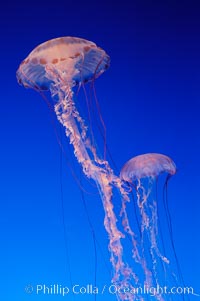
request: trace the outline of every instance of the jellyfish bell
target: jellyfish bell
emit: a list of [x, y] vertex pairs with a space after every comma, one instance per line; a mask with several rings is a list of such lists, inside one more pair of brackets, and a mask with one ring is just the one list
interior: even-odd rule
[[[20, 65], [17, 74], [17, 78], [18, 82], [26, 87], [42, 90], [49, 90], [51, 84], [58, 81], [70, 84], [71, 87], [82, 82], [86, 82], [98, 77], [101, 74], [109, 67], [110, 59], [103, 49], [97, 47], [95, 43], [89, 41], [81, 38], [71, 37], [62, 37], [60, 38], [56, 38], [43, 43], [36, 47]], [[48, 72], [49, 69], [53, 70], [55, 77], [49, 75]]]
[[148, 177], [158, 177], [161, 173], [166, 173], [170, 176], [174, 175], [176, 172], [176, 166], [172, 159], [165, 155], [157, 153], [148, 153], [146, 154], [139, 155], [135, 157], [134, 157], [127, 162], [125, 164], [122, 168], [121, 172], [120, 173], [120, 178], [124, 181], [129, 183], [133, 183], [136, 180]]

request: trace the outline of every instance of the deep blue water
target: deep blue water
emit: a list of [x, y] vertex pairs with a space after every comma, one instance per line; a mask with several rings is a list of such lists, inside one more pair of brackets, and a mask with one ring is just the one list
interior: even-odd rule
[[[199, 212], [200, 126], [200, 55], [200, 31], [199, 6], [196, 1], [165, 1], [150, 3], [146, 1], [124, 1], [120, 3], [101, 1], [69, 1], [45, 3], [27, 2], [8, 2], [3, 4], [0, 14], [1, 48], [1, 154], [0, 158], [1, 174], [0, 196], [1, 200], [0, 220], [1, 260], [1, 283], [0, 296], [3, 301], [20, 300], [59, 300], [64, 299], [73, 301], [72, 297], [27, 294], [24, 289], [28, 285], [47, 284], [70, 284], [69, 265], [73, 283], [83, 285], [94, 283], [95, 260], [93, 239], [80, 191], [64, 157], [61, 161], [61, 153], [52, 123], [52, 117], [46, 104], [35, 91], [26, 90], [18, 85], [15, 74], [20, 63], [34, 47], [47, 40], [61, 36], [77, 36], [93, 41], [111, 56], [111, 67], [96, 82], [96, 89], [107, 131], [107, 139], [112, 156], [119, 170], [128, 159], [136, 155], [148, 152], [160, 152], [172, 157], [178, 168], [178, 172], [169, 182], [169, 204], [172, 220], [175, 246], [186, 284], [193, 287], [199, 294], [200, 264], [199, 256], [200, 246], [199, 233], [200, 223]], [[100, 286], [110, 283], [109, 256], [107, 249], [107, 238], [103, 224], [104, 213], [98, 195], [86, 195], [87, 209], [101, 248], [97, 247], [97, 282]], [[67, 226], [68, 250], [66, 255], [62, 219], [62, 195], [64, 203], [65, 221]], [[63, 141], [68, 158], [79, 177], [80, 172], [66, 141]], [[93, 295], [76, 295], [74, 300], [95, 300]], [[110, 294], [103, 297], [98, 295], [97, 300], [116, 300]], [[61, 191], [61, 182], [63, 187], [63, 195]], [[189, 300], [197, 300], [196, 296]], [[55, 129], [60, 130], [58, 124]], [[88, 191], [90, 186], [86, 184]]]

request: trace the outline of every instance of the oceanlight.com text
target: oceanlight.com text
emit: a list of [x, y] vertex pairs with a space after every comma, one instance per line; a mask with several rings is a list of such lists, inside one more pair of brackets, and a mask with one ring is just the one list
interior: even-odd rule
[[109, 284], [111, 285], [106, 284], [99, 286], [95, 286], [91, 284], [82, 285], [78, 284], [74, 284], [73, 286], [67, 286], [59, 284], [52, 284], [48, 285], [44, 284], [38, 284], [34, 286], [30, 284], [25, 286], [25, 291], [27, 294], [46, 295], [59, 295], [65, 297], [71, 294], [78, 295], [95, 295], [112, 294], [110, 295], [126, 294], [128, 293], [134, 295], [148, 295], [152, 296], [159, 295], [199, 295], [194, 292], [194, 288], [190, 286], [184, 287], [179, 286], [177, 287], [159, 286], [158, 284], [156, 287], [143, 285], [145, 286], [134, 287], [122, 286], [118, 286], [114, 284]]

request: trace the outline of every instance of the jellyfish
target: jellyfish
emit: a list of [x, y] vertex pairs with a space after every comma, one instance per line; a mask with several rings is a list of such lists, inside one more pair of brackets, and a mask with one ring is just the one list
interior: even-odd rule
[[[159, 228], [160, 224], [158, 213], [158, 181], [162, 174], [166, 175], [164, 179], [164, 188], [166, 191], [168, 181], [177, 171], [176, 166], [172, 159], [165, 155], [157, 153], [148, 153], [134, 157], [127, 162], [125, 164], [121, 170], [120, 176], [122, 180], [130, 185], [135, 193], [135, 197], [140, 218], [140, 229], [141, 255], [145, 261], [145, 266], [146, 284], [152, 286], [160, 286], [164, 285], [177, 284], [178, 280], [176, 275], [170, 266], [170, 261], [165, 254], [162, 253], [161, 248], [164, 252], [164, 242], [159, 238], [163, 238], [161, 231]], [[170, 214], [167, 205], [167, 201], [164, 196], [163, 203], [166, 213], [166, 219], [168, 224], [171, 243], [175, 258], [178, 272], [180, 277], [179, 281], [183, 281], [173, 241], [171, 221]], [[162, 294], [158, 292], [157, 296], [158, 300], [162, 300]]]
[[[93, 134], [86, 125], [76, 106], [75, 87], [84, 87], [85, 83], [93, 81], [97, 78], [109, 67], [110, 59], [105, 51], [92, 42], [81, 38], [71, 37], [63, 37], [53, 39], [43, 43], [35, 48], [20, 65], [17, 71], [17, 81], [26, 88], [31, 88], [43, 94], [46, 91], [50, 91], [53, 103], [55, 113], [60, 124], [64, 127], [66, 136], [73, 147], [75, 156], [82, 168], [83, 173], [91, 180], [95, 182], [100, 195], [105, 213], [104, 224], [109, 239], [108, 248], [110, 252], [110, 261], [113, 268], [113, 276], [112, 281], [121, 288], [129, 285], [132, 280], [136, 285], [138, 278], [131, 267], [124, 261], [122, 240], [126, 235], [119, 229], [117, 217], [115, 213], [113, 201], [113, 189], [116, 188], [123, 197], [128, 201], [128, 196], [126, 192], [123, 188], [122, 182], [119, 177], [115, 175], [107, 160], [102, 156], [98, 155], [97, 150], [93, 141]], [[135, 300], [135, 296], [128, 292], [123, 293], [118, 291], [116, 295], [119, 300]]]

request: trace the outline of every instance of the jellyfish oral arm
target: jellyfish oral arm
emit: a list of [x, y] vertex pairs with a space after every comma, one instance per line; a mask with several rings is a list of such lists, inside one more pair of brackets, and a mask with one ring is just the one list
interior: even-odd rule
[[102, 161], [97, 156], [94, 148], [90, 149], [95, 160], [90, 157], [87, 147], [89, 144], [85, 142], [90, 138], [87, 137], [87, 131], [82, 119], [76, 109], [74, 104], [72, 87], [66, 85], [57, 89], [58, 85], [52, 85], [51, 90], [52, 95], [57, 95], [59, 99], [54, 108], [59, 122], [64, 126], [66, 134], [74, 148], [74, 153], [79, 163], [81, 164], [83, 171], [87, 177], [93, 179], [97, 186], [103, 203], [105, 214], [104, 224], [109, 237], [109, 249], [111, 253], [111, 261], [114, 271], [113, 281], [118, 281], [123, 275], [125, 280], [130, 277], [131, 270], [124, 267], [123, 258], [123, 249], [121, 243], [121, 239], [124, 235], [117, 229], [117, 220], [113, 209], [112, 198], [113, 194], [112, 190], [113, 178], [115, 183], [115, 184], [119, 186], [119, 181], [116, 181], [116, 177], [112, 174], [112, 170], [108, 166], [108, 162], [103, 162], [107, 167], [107, 168], [99, 166], [95, 161], [100, 162]]

